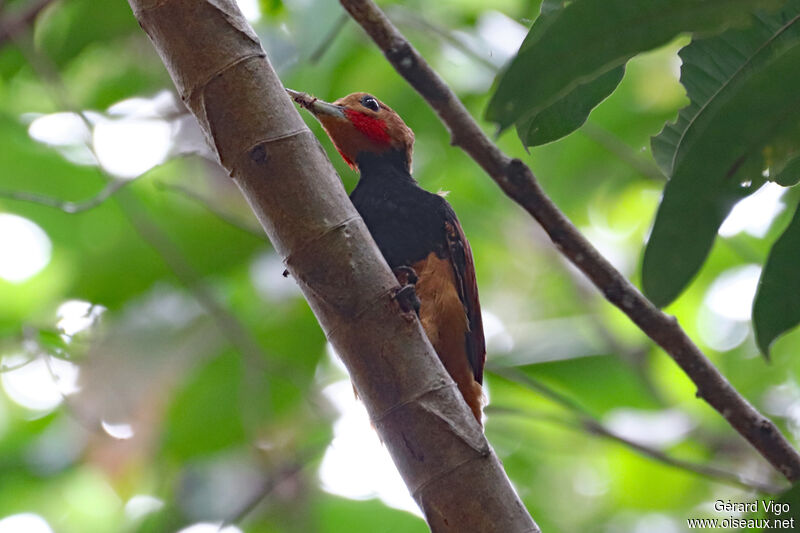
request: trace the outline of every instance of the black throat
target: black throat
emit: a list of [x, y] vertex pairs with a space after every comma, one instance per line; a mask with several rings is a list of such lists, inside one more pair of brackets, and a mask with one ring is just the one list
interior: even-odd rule
[[396, 150], [390, 150], [379, 154], [368, 152], [361, 152], [357, 155], [356, 160], [360, 175], [359, 183], [366, 180], [367, 182], [390, 180], [416, 184], [416, 182], [410, 173], [410, 165], [406, 158], [406, 151]]
[[422, 189], [410, 174], [405, 152], [389, 151], [381, 154], [361, 153], [356, 158], [360, 173], [359, 182], [350, 197], [388, 263], [393, 268], [400, 266], [409, 266], [434, 252], [441, 257], [446, 253], [447, 244], [445, 230], [446, 203], [443, 198]]

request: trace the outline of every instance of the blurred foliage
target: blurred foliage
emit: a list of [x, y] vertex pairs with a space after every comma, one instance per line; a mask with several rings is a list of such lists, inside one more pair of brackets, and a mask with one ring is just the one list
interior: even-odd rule
[[[797, 157], [800, 135], [797, 125], [800, 115], [794, 86], [800, 82], [800, 25], [792, 23], [800, 14], [800, 2], [790, 0], [783, 9], [771, 14], [759, 12], [750, 28], [730, 30], [716, 37], [698, 40], [682, 50], [682, 82], [687, 88], [690, 105], [682, 110], [676, 122], [667, 125], [653, 141], [654, 157], [669, 178], [643, 261], [643, 285], [646, 293], [657, 305], [665, 305], [675, 298], [700, 268], [724, 219], [738, 201], [756, 191], [770, 175], [787, 177], [786, 163]], [[782, 284], [764, 278], [763, 283]], [[773, 337], [765, 340], [764, 349], [770, 343]], [[784, 292], [789, 299], [792, 293], [788, 290]]]
[[[381, 500], [367, 486], [360, 499], [337, 493], [321, 476], [330, 443], [355, 427], [342, 416], [328, 386], [347, 379], [331, 358], [314, 317], [263, 236], [237, 190], [215, 162], [191, 153], [202, 150], [180, 105], [172, 105], [170, 78], [124, 2], [59, 0], [43, 11], [28, 30], [0, 48], [0, 268], [21, 263], [36, 233], [9, 235], [4, 222], [30, 221], [44, 232], [50, 254], [45, 267], [23, 280], [0, 279], [0, 532], [3, 518], [35, 512], [57, 533], [174, 532], [198, 522], [229, 524], [246, 532], [423, 532], [422, 520]], [[399, 112], [416, 133], [414, 173], [425, 189], [446, 190], [472, 244], [484, 311], [489, 352], [487, 434], [531, 513], [545, 531], [684, 531], [687, 517], [715, 516], [710, 501], [749, 501], [764, 494], [659, 462], [570, 421], [587, 412], [609, 430], [685, 461], [716, 466], [766, 484], [782, 481], [712, 408], [695, 398], [693, 385], [677, 366], [562, 259], [533, 220], [514, 206], [465, 154], [454, 148], [438, 119], [334, 2], [258, 0], [241, 4], [262, 11], [252, 22], [287, 86], [330, 100], [355, 91], [373, 92]], [[568, 102], [561, 110], [538, 112], [549, 123], [551, 143], [526, 151], [513, 133], [498, 138], [502, 150], [529, 163], [551, 197], [618, 268], [639, 284], [640, 255], [665, 182], [651, 154], [650, 141], [689, 102], [677, 77], [678, 50], [690, 41], [680, 31], [720, 27], [744, 2], [716, 2], [713, 16], [695, 20], [681, 12], [657, 33], [646, 23], [634, 48], [604, 22], [619, 16], [602, 2], [592, 22], [610, 51], [595, 65], [593, 43], [572, 39], [580, 30], [548, 36], [563, 52], [564, 73], [539, 103]], [[767, 209], [749, 209], [739, 229], [717, 237], [700, 272], [669, 310], [746, 398], [774, 419], [795, 443], [800, 435], [799, 332], [791, 331], [773, 342], [770, 365], [759, 358], [748, 315], [760, 264], [784, 281], [759, 291], [760, 300], [796, 296], [797, 246], [771, 246], [797, 240], [790, 224], [797, 194], [791, 189]], [[511, 58], [542, 7], [534, 0], [424, 2], [411, 0], [386, 7], [392, 18], [456, 91], [476, 118], [485, 115], [495, 75]], [[116, 158], [148, 159], [147, 135], [135, 132], [164, 131], [170, 148], [155, 166], [92, 207], [91, 199], [116, 181], [109, 164], [100, 170], [85, 145], [117, 147]], [[309, 121], [350, 191], [357, 180], [313, 121]], [[569, 81], [619, 68], [601, 91]], [[341, 468], [359, 480], [364, 463], [357, 459]], [[77, 110], [85, 113], [70, 122], [43, 122]], [[88, 200], [87, 208], [70, 214], [57, 207]], [[25, 0], [6, 1], [8, 11], [25, 5]], [[742, 121], [760, 119], [741, 108]], [[613, 3], [630, 12], [636, 2]], [[786, 331], [766, 328], [766, 339]], [[658, 1], [659, 6], [698, 4]], [[511, 370], [527, 379], [507, 379]]]
[[800, 294], [800, 276], [795, 272], [797, 255], [800, 245], [800, 211], [796, 211], [791, 223], [772, 248], [766, 263], [753, 308], [753, 323], [757, 342], [763, 353], [768, 353], [769, 346], [776, 337], [800, 323], [800, 303], [792, 295]]
[[[665, 44], [682, 32], [702, 33], [717, 30], [747, 18], [750, 11], [760, 5], [775, 4], [774, 0], [757, 2], [737, 0], [716, 0], [701, 2], [690, 0], [652, 0], [645, 2], [628, 2], [624, 0], [581, 0], [570, 2], [562, 0], [544, 0], [542, 12], [515, 56], [501, 77], [487, 110], [487, 118], [505, 128], [560, 103], [572, 93], [588, 91], [587, 86], [607, 72], [615, 70], [617, 81], [621, 75], [619, 67], [636, 54]], [[605, 82], [602, 96], [591, 96], [595, 104], [612, 92], [616, 84]], [[522, 136], [523, 142], [527, 142], [527, 136]]]

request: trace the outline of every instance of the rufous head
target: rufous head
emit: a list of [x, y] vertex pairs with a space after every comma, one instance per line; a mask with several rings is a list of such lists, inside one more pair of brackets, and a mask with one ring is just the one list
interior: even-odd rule
[[397, 113], [370, 94], [361, 92], [353, 93], [330, 103], [317, 99], [306, 94], [286, 89], [296, 102], [308, 110], [317, 118], [348, 165], [355, 169], [358, 165], [359, 154], [366, 152], [379, 155], [391, 151], [397, 151], [405, 156], [407, 170], [410, 170], [414, 135]]

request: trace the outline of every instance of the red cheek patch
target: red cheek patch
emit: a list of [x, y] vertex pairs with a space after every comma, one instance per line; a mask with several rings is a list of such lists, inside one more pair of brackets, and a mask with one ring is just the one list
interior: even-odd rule
[[390, 145], [391, 139], [387, 131], [387, 126], [384, 121], [351, 109], [344, 109], [345, 115], [352, 125], [371, 140], [379, 144]]

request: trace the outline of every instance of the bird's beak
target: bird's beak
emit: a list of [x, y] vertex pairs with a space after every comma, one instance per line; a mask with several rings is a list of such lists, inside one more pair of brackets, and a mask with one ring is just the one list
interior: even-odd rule
[[346, 118], [343, 107], [320, 100], [305, 93], [292, 90], [287, 88], [286, 91], [295, 102], [312, 113], [318, 118], [322, 116], [331, 116], [339, 118]]

